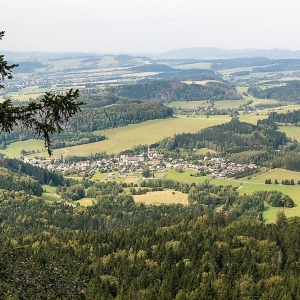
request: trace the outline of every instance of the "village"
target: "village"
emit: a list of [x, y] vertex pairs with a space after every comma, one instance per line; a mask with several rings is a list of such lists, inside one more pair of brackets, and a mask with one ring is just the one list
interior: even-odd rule
[[221, 178], [233, 178], [237, 175], [248, 171], [253, 173], [260, 168], [254, 164], [241, 164], [233, 162], [221, 157], [210, 156], [204, 156], [203, 160], [199, 160], [197, 164], [187, 161], [182, 158], [167, 158], [156, 150], [149, 147], [147, 152], [131, 156], [126, 155], [112, 156], [93, 161], [89, 160], [84, 160], [70, 163], [64, 158], [48, 160], [36, 157], [35, 158], [23, 157], [19, 158], [24, 162], [35, 166], [62, 173], [66, 176], [79, 177], [87, 177], [92, 179], [94, 175], [98, 172], [105, 175], [103, 180], [114, 180], [118, 181], [130, 176], [135, 175], [135, 177], [152, 178], [164, 178], [168, 169], [173, 169], [181, 173], [187, 168], [196, 172], [194, 176], [208, 176], [212, 179]]

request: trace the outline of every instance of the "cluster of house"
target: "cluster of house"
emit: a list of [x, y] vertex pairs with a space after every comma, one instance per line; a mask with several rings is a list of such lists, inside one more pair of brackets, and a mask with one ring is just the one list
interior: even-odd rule
[[117, 172], [119, 177], [126, 177], [128, 173], [143, 173], [145, 166], [153, 173], [158, 172], [163, 172], [167, 169], [177, 168], [178, 167], [192, 169], [198, 172], [203, 172], [207, 175], [210, 175], [212, 179], [215, 178], [223, 178], [232, 177], [234, 174], [242, 172], [247, 169], [259, 168], [254, 164], [240, 164], [229, 161], [223, 158], [215, 157], [206, 157], [198, 164], [192, 164], [181, 158], [174, 159], [172, 158], [165, 159], [164, 155], [155, 150], [148, 148], [147, 153], [143, 153], [135, 156], [121, 155], [118, 157], [105, 158], [95, 161], [86, 160], [72, 163], [67, 163], [64, 159], [56, 160], [52, 160], [52, 163], [44, 159], [32, 158], [23, 157], [23, 161], [39, 167], [62, 172], [72, 169], [81, 172], [85, 172], [92, 174], [98, 170], [105, 173], [109, 173], [107, 177], [110, 180], [115, 178], [115, 174], [111, 172]]

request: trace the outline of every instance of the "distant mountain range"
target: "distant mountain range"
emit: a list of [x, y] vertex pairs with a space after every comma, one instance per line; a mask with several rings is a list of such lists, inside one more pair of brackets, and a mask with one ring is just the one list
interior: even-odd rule
[[198, 47], [194, 48], [177, 49], [159, 54], [141, 54], [137, 55], [131, 54], [127, 55], [121, 54], [118, 55], [114, 54], [86, 53], [82, 52], [63, 52], [59, 53], [41, 52], [36, 52], [32, 51], [24, 52], [4, 51], [0, 50], [0, 54], [5, 56], [6, 59], [16, 61], [14, 62], [27, 60], [36, 61], [51, 59], [62, 59], [82, 57], [116, 56], [139, 57], [148, 57], [152, 59], [190, 59], [211, 60], [222, 59], [243, 58], [264, 57], [270, 59], [300, 59], [300, 50], [294, 51], [287, 49], [237, 49], [231, 50], [212, 47]]
[[206, 60], [221, 59], [225, 59], [247, 57], [265, 57], [271, 59], [300, 59], [300, 51], [294, 51], [286, 49], [268, 49], [270, 50], [262, 49], [241, 49], [231, 50], [218, 48], [208, 47], [199, 47], [195, 48], [189, 48], [173, 50], [159, 54], [155, 58], [176, 59], [201, 59]]

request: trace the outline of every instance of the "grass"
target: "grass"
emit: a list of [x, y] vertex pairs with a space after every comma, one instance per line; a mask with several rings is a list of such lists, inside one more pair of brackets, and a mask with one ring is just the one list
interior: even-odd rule
[[300, 206], [297, 206], [293, 208], [280, 208], [272, 207], [265, 203], [265, 209], [263, 213], [263, 216], [264, 222], [269, 223], [274, 223], [276, 220], [276, 215], [278, 211], [283, 211], [288, 219], [289, 217], [300, 216]]
[[279, 131], [284, 132], [285, 132], [287, 136], [293, 139], [296, 139], [299, 143], [300, 139], [300, 127], [292, 126], [279, 126]]
[[79, 67], [82, 63], [82, 60], [84, 60], [84, 58], [75, 58], [71, 59], [57, 60], [56, 61], [54, 60], [49, 63], [52, 66], [46, 70], [48, 71], [49, 73], [49, 71], [54, 72], [67, 69]]
[[31, 99], [36, 99], [40, 96], [44, 94], [45, 93], [38, 92], [34, 93], [36, 92], [31, 92], [29, 93], [23, 93], [11, 94], [10, 97], [13, 101], [16, 100], [23, 102], [24, 101], [29, 101]]
[[[165, 179], [168, 179], [183, 182], [187, 183], [191, 183], [196, 182], [194, 183], [202, 182], [204, 179], [202, 181], [199, 179], [203, 177], [196, 177], [190, 176], [197, 173], [196, 171], [189, 169], [183, 169], [185, 170], [181, 173], [178, 172], [173, 169], [169, 169], [166, 174]], [[204, 177], [206, 177], [205, 175]]]
[[[104, 135], [109, 139], [102, 141], [89, 144], [65, 148], [57, 149], [54, 150], [54, 157], [66, 156], [70, 155], [71, 156], [89, 155], [92, 153], [97, 153], [105, 151], [110, 154], [113, 153], [118, 153], [124, 150], [129, 149], [136, 145], [143, 144], [152, 144], [166, 137], [172, 136], [177, 133], [190, 132], [196, 132], [206, 127], [230, 121], [230, 116], [211, 116], [207, 118], [204, 116], [198, 116], [194, 118], [182, 117], [148, 121], [138, 124], [132, 124], [127, 126], [95, 132], [95, 134], [100, 134]], [[39, 154], [45, 156], [46, 152]]]
[[206, 100], [202, 100], [200, 101], [174, 101], [169, 103], [168, 106], [175, 108], [179, 108], [180, 107], [186, 109], [194, 109], [200, 107], [207, 107], [211, 104], [206, 102], [208, 101]]
[[188, 205], [188, 194], [184, 194], [178, 191], [174, 192], [173, 190], [164, 190], [166, 191], [150, 192], [146, 193], [148, 194], [140, 195], [135, 195], [133, 200], [137, 203], [144, 203], [147, 205], [153, 204], [157, 205], [164, 204], [181, 204]]
[[295, 182], [296, 183], [299, 179], [300, 181], [300, 174], [299, 172], [291, 171], [283, 169], [272, 169], [272, 170], [257, 177], [250, 181], [253, 183], [257, 183], [264, 184], [266, 179], [271, 179], [273, 184], [276, 178], [280, 184], [281, 182], [281, 180], [285, 180], [285, 179], [289, 180], [293, 179]]
[[93, 205], [94, 202], [96, 202], [96, 199], [92, 198], [82, 198], [82, 199], [75, 202], [76, 203], [78, 203], [82, 206], [89, 206]]
[[96, 171], [92, 177], [92, 181], [100, 181], [104, 180], [107, 176], [109, 174], [105, 173], [100, 173], [98, 170], [97, 173]]
[[48, 155], [45, 150], [43, 141], [30, 139], [30, 140], [13, 143], [7, 146], [8, 147], [4, 150], [0, 150], [0, 153], [4, 154], [6, 157], [11, 158], [17, 158], [21, 156], [21, 150], [23, 149], [27, 151], [31, 151], [34, 150], [35, 152], [40, 151], [41, 154], [42, 152], [44, 156], [48, 156]]
[[186, 64], [185, 64], [173, 66], [173, 68], [182, 69], [187, 69], [185, 70], [192, 69], [210, 69], [212, 63], [206, 62], [198, 62], [200, 63]]
[[43, 192], [42, 197], [47, 201], [52, 201], [50, 202], [57, 201], [61, 201], [61, 199], [59, 195], [56, 195], [56, 187], [54, 187], [47, 185], [42, 185], [43, 190], [45, 190], [45, 192]]

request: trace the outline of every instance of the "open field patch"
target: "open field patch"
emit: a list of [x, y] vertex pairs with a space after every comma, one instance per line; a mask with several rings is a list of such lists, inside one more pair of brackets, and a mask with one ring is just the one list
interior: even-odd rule
[[47, 185], [42, 185], [42, 187], [44, 191], [42, 195], [43, 198], [47, 201], [52, 201], [50, 202], [57, 201], [61, 201], [61, 197], [60, 196], [56, 194], [56, 187], [54, 187]]
[[150, 192], [146, 193], [148, 194], [140, 195], [135, 195], [133, 200], [137, 203], [144, 203], [147, 205], [154, 204], [158, 205], [163, 204], [180, 204], [187, 205], [188, 203], [188, 194], [184, 194], [180, 192], [176, 191], [168, 190], [164, 190], [166, 191]]
[[123, 181], [124, 183], [129, 184], [133, 183], [134, 184], [138, 182], [140, 178], [141, 177], [126, 177]]
[[8, 147], [4, 150], [0, 150], [0, 153], [4, 154], [6, 157], [11, 158], [17, 158], [21, 156], [21, 150], [29, 151], [33, 151], [34, 150], [38, 155], [38, 152], [43, 154], [43, 156], [48, 156], [47, 152], [45, 150], [43, 141], [39, 140], [30, 139], [30, 140], [13, 143], [7, 146]]
[[82, 198], [82, 199], [75, 202], [76, 203], [78, 203], [82, 206], [89, 206], [94, 205], [92, 204], [96, 202], [96, 199], [92, 198]]
[[185, 64], [173, 66], [173, 68], [180, 69], [187, 69], [185, 70], [192, 69], [210, 69], [212, 63], [208, 62], [197, 62], [199, 63]]
[[264, 205], [265, 207], [265, 211], [264, 209], [263, 216], [264, 222], [269, 223], [274, 223], [276, 220], [276, 215], [278, 212], [279, 211], [283, 211], [287, 218], [288, 217], [300, 216], [300, 206], [297, 206], [293, 208], [284, 208], [272, 207], [265, 203]]
[[178, 107], [185, 109], [195, 109], [201, 107], [207, 107], [211, 104], [206, 100], [201, 100], [199, 101], [173, 101], [168, 104], [168, 106], [175, 108], [180, 108]]
[[105, 173], [101, 173], [98, 171], [96, 171], [92, 177], [92, 179], [90, 180], [95, 181], [100, 181], [104, 180], [107, 176], [109, 174]]
[[251, 180], [251, 183], [259, 183], [264, 184], [266, 179], [271, 179], [272, 183], [276, 182], [275, 181], [276, 178], [277, 180], [280, 184], [282, 180], [289, 180], [293, 179], [296, 184], [300, 178], [300, 172], [298, 172], [282, 169], [272, 169], [272, 170], [257, 177]]
[[299, 143], [300, 139], [300, 127], [292, 126], [294, 125], [288, 126], [284, 126], [280, 125], [282, 126], [277, 126], [279, 127], [279, 131], [284, 132], [285, 132], [287, 136], [293, 139], [296, 139]]

